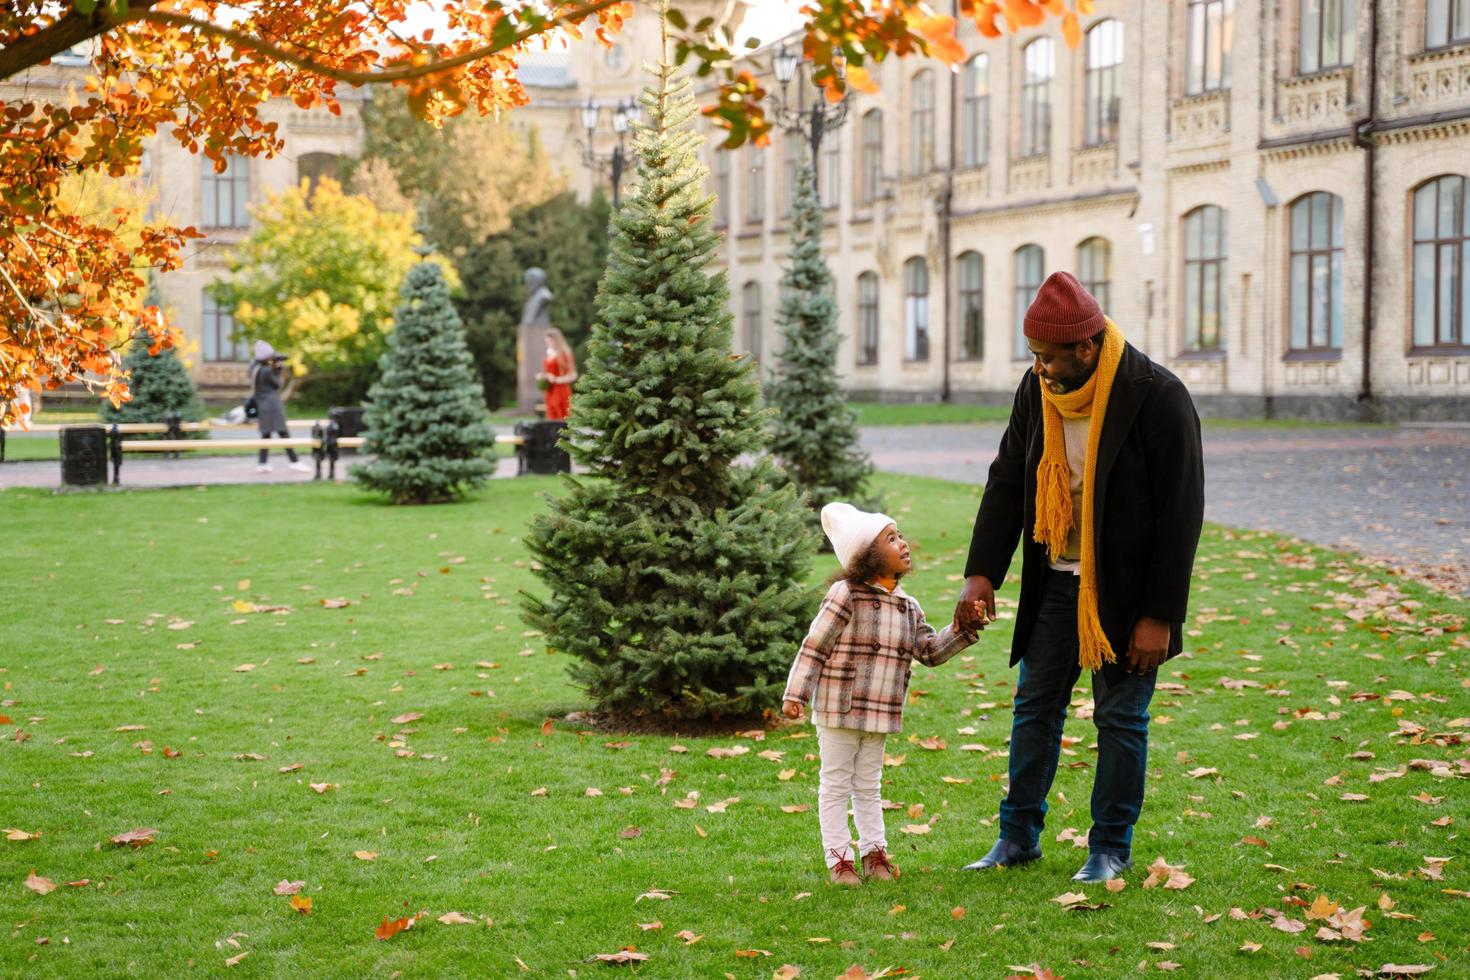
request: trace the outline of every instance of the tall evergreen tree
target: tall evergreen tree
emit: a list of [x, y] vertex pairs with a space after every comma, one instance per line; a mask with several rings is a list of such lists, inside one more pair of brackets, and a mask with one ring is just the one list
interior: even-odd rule
[[182, 421], [200, 421], [204, 415], [195, 384], [174, 349], [165, 348], [151, 355], [149, 342], [140, 339], [131, 343], [123, 364], [131, 374], [131, 399], [115, 409], [110, 403], [104, 403], [101, 409], [101, 419], [107, 423], [162, 423], [167, 413], [178, 412]]
[[778, 703], [791, 658], [802, 635], [809, 603], [801, 585], [813, 544], [798, 496], [762, 458], [750, 466], [735, 463], [742, 455], [762, 456], [764, 416], [750, 361], [734, 356], [724, 274], [706, 272], [718, 243], [710, 222], [689, 81], [664, 60], [642, 100], [651, 122], [637, 130], [632, 146], [640, 183], [614, 218], [614, 236], [570, 421], [568, 449], [588, 475], [567, 478], [567, 491], [534, 520], [526, 540], [549, 594], [525, 599], [527, 620], [545, 632], [550, 645], [575, 657], [570, 673], [602, 711], [622, 720], [649, 719], [663, 723], [748, 716]]
[[848, 406], [838, 383], [836, 360], [840, 339], [836, 326], [837, 307], [833, 297], [832, 280], [821, 247], [823, 219], [812, 167], [807, 163], [799, 170], [792, 206], [791, 250], [782, 280], [782, 297], [776, 317], [785, 341], [767, 395], [778, 413], [772, 425], [770, 449], [790, 477], [806, 494], [814, 509], [834, 500], [850, 500], [861, 495], [863, 484], [873, 467], [860, 445], [855, 414]]
[[438, 263], [422, 261], [409, 271], [381, 367], [381, 376], [371, 389], [364, 407], [365, 450], [375, 457], [371, 463], [352, 468], [352, 476], [366, 487], [390, 494], [394, 503], [431, 503], [447, 501], [482, 483], [494, 468], [487, 454], [494, 444], [494, 434], [485, 419], [484, 396], [464, 341], [463, 329]]

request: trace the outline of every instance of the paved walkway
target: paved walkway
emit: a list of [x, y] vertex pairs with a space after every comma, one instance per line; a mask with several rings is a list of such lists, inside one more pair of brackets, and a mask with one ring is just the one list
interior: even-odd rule
[[[1319, 545], [1353, 551], [1411, 569], [1414, 573], [1470, 595], [1470, 427], [1414, 427], [1296, 428], [1206, 427], [1204, 437], [1207, 484], [1205, 517], [1214, 523], [1295, 535]], [[879, 469], [982, 484], [1004, 427], [997, 424], [867, 428], [862, 439]], [[172, 460], [130, 454], [123, 464], [122, 483], [127, 488], [229, 483], [310, 482], [311, 474], [293, 473], [275, 451], [273, 473], [258, 474], [251, 456], [188, 457]], [[0, 489], [19, 486], [56, 487], [60, 481], [58, 461], [0, 463]], [[513, 477], [516, 466], [514, 459], [502, 459], [496, 477]], [[338, 477], [343, 479], [351, 457], [339, 461]]]
[[[1470, 594], [1470, 427], [1207, 428], [1203, 431], [1206, 472], [1206, 519], [1224, 525], [1290, 534], [1320, 545], [1352, 551], [1410, 568], [1416, 574]], [[863, 441], [879, 469], [982, 484], [1004, 428], [993, 424], [871, 428], [863, 430]]]

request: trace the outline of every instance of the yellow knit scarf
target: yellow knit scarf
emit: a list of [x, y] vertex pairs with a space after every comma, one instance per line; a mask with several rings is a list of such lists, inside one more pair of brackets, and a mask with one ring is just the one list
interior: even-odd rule
[[1108, 318], [1097, 367], [1084, 386], [1067, 394], [1054, 394], [1042, 383], [1044, 439], [1042, 458], [1038, 466], [1034, 539], [1046, 546], [1051, 562], [1061, 558], [1074, 520], [1063, 420], [1091, 417], [1096, 423], [1089, 426], [1083, 481], [1081, 528], [1081, 571], [1078, 602], [1079, 663], [1084, 669], [1099, 670], [1104, 661], [1113, 662], [1117, 659], [1099, 622], [1095, 541], [1095, 480], [1099, 444], [1112, 386], [1124, 349], [1124, 338], [1116, 324]]

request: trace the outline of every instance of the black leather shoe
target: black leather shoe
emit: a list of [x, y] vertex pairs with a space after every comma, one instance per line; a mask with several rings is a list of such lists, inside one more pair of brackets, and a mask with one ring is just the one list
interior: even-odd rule
[[1107, 852], [1092, 852], [1079, 872], [1072, 877], [1072, 881], [1101, 883], [1117, 878], [1132, 867], [1131, 859]]
[[1026, 848], [1005, 839], [1000, 839], [984, 857], [965, 866], [963, 870], [979, 871], [994, 868], [1018, 867], [1038, 860], [1042, 855], [1039, 845]]

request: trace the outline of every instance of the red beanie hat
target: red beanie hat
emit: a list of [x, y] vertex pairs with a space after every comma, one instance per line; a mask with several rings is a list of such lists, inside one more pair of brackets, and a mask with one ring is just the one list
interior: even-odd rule
[[1024, 317], [1024, 336], [1030, 339], [1060, 344], [1071, 344], [1094, 336], [1105, 327], [1105, 316], [1096, 301], [1073, 275], [1063, 270], [1051, 274], [1039, 289]]

